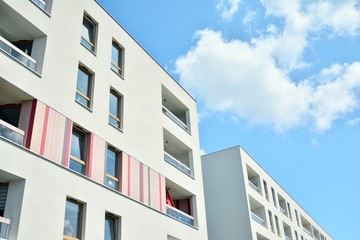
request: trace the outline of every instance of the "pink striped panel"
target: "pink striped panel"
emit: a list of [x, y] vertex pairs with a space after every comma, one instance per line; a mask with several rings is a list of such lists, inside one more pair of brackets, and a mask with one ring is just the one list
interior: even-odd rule
[[106, 144], [104, 140], [92, 133], [91, 132], [90, 147], [90, 155], [88, 164], [89, 166], [89, 177], [100, 183], [104, 183], [105, 162], [106, 150]]
[[134, 199], [138, 201], [140, 201], [140, 162], [137, 160], [131, 157], [131, 161], [130, 162], [131, 166], [130, 171], [130, 190], [131, 188], [130, 194], [129, 196]]
[[[62, 115], [54, 110], [49, 108], [48, 112], [46, 132], [45, 131], [46, 137], [44, 143], [42, 143], [43, 152], [43, 156], [59, 164], [63, 163], [62, 162], [62, 156], [64, 149], [64, 144], [65, 132], [66, 118]], [[46, 116], [45, 119], [46, 121]], [[44, 139], [44, 134], [43, 137]]]
[[158, 173], [152, 169], [150, 169], [150, 195], [149, 193], [150, 199], [150, 206], [158, 210], [160, 210], [160, 184], [161, 184], [160, 182], [159, 173]]
[[88, 158], [86, 165], [87, 169], [86, 174], [89, 178], [92, 178], [92, 171], [93, 159], [93, 155], [94, 139], [94, 134], [92, 133], [90, 133], [89, 141]]
[[142, 163], [142, 168], [141, 175], [142, 173], [141, 180], [141, 200], [143, 204], [149, 205], [149, 167], [143, 164]]
[[70, 147], [71, 149], [71, 138], [72, 134], [73, 122], [69, 119], [67, 119], [66, 123], [66, 127], [64, 145], [64, 155], [63, 163], [64, 161], [64, 166], [69, 167]]
[[29, 134], [29, 130], [31, 114], [33, 107], [33, 100], [28, 100], [30, 101], [25, 101], [22, 103], [20, 115], [19, 119], [18, 128], [24, 131], [25, 132], [24, 141], [24, 145], [27, 146], [27, 139], [29, 139], [29, 145], [30, 147], [31, 134]]
[[42, 131], [42, 135], [40, 149], [40, 155], [44, 155], [45, 142], [47, 134], [48, 121], [49, 113], [49, 106], [45, 106], [45, 110], [44, 121]]
[[46, 111], [46, 105], [43, 103], [37, 100], [35, 114], [32, 129], [31, 141], [30, 148], [31, 150], [38, 154], [40, 154], [42, 138], [44, 124], [44, 120]]
[[122, 161], [120, 172], [121, 170], [121, 174], [120, 186], [121, 184], [120, 190], [122, 193], [128, 195], [129, 192], [128, 191], [129, 186], [128, 184], [129, 178], [128, 180], [129, 170], [129, 159], [128, 161], [129, 155], [123, 152], [122, 155]]

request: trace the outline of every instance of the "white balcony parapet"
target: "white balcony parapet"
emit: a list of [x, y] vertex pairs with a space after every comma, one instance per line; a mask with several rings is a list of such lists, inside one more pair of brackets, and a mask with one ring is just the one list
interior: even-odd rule
[[11, 220], [3, 217], [0, 217], [0, 240], [7, 240], [8, 238], [8, 233]]
[[162, 112], [172, 120], [183, 129], [188, 132], [189, 132], [188, 126], [182, 121], [177, 117], [169, 110], [164, 106], [162, 106]]
[[248, 181], [250, 186], [251, 187], [256, 191], [261, 194], [261, 192], [259, 188], [252, 182], [250, 180]]
[[166, 211], [168, 215], [180, 221], [190, 225], [193, 226], [194, 222], [194, 217], [185, 213], [180, 210], [169, 205], [166, 205]]
[[172, 165], [181, 171], [188, 175], [190, 175], [191, 172], [190, 168], [182, 163], [170, 154], [164, 151], [164, 160]]
[[0, 48], [1, 50], [17, 60], [18, 61], [22, 63], [24, 65], [33, 70], [35, 70], [36, 64], [36, 60], [35, 60], [18, 48], [1, 36], [0, 37]]
[[304, 232], [305, 232], [310, 236], [312, 237], [312, 235], [310, 231], [304, 227], [303, 228]]
[[260, 217], [255, 214], [256, 213], [251, 212], [252, 219], [265, 227], [266, 225], [265, 226], [265, 221]]
[[0, 136], [10, 140], [20, 145], [23, 145], [24, 138], [25, 132], [0, 119]]

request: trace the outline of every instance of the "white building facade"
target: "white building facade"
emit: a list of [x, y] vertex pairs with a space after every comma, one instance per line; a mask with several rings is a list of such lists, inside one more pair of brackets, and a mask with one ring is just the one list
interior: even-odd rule
[[253, 160], [251, 156], [240, 147], [231, 148], [202, 156], [202, 160], [204, 187], [209, 240], [216, 240], [220, 239], [233, 240], [243, 239], [250, 240], [332, 240], [331, 236], [303, 209], [297, 203], [286, 191]]
[[172, 240], [207, 239], [207, 231], [195, 100], [169, 76], [95, 0], [66, 1], [62, 0], [0, 0], [0, 208], [0, 239], [18, 240], [47, 239], [90, 239]]

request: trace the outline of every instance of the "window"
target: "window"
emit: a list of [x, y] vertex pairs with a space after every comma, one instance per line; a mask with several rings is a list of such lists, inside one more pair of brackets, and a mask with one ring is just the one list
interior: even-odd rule
[[96, 26], [95, 22], [89, 17], [90, 16], [84, 15], [83, 20], [82, 29], [81, 44], [91, 51], [94, 52], [95, 48], [95, 30]]
[[107, 151], [106, 170], [106, 176], [105, 185], [116, 190], [120, 189], [119, 188], [119, 169], [120, 165], [119, 162], [121, 155], [121, 153], [117, 151], [113, 148], [112, 147], [108, 147]]
[[263, 182], [265, 195], [267, 200], [269, 200], [268, 190], [267, 183], [264, 179]]
[[121, 101], [122, 97], [115, 91], [111, 89], [110, 91], [109, 108], [109, 123], [113, 126], [120, 129], [121, 127], [121, 110], [120, 105], [121, 107]]
[[81, 174], [85, 174], [85, 168], [86, 164], [85, 157], [85, 153], [86, 145], [85, 147], [86, 141], [86, 134], [80, 130], [76, 128], [74, 128], [72, 133], [71, 146], [70, 161], [69, 168]]
[[281, 236], [279, 223], [278, 218], [275, 214], [275, 221], [276, 229], [278, 236]]
[[273, 201], [274, 206], [277, 207], [276, 201], [276, 197], [274, 188], [271, 187], [271, 189]]
[[274, 232], [275, 232], [273, 221], [273, 219], [272, 214], [270, 210], [268, 210], [269, 220], [271, 228], [271, 231]]
[[81, 239], [82, 218], [82, 212], [83, 208], [82, 204], [72, 199], [67, 199], [66, 203], [65, 216], [63, 234], [63, 239], [68, 240]]
[[295, 210], [295, 214], [297, 225], [300, 226], [298, 215], [298, 213], [296, 209]]
[[112, 43], [112, 54], [111, 65], [111, 69], [121, 76], [123, 76], [123, 49], [119, 44], [114, 41]]
[[112, 215], [113, 214], [106, 213], [105, 218], [105, 229], [104, 240], [117, 240], [118, 238], [118, 218]]
[[78, 71], [77, 83], [76, 96], [76, 101], [81, 104], [87, 107], [88, 108], [90, 108], [91, 102], [92, 79], [92, 73], [84, 67], [83, 66], [79, 66]]
[[287, 206], [289, 214], [290, 219], [292, 220], [292, 217], [290, 205], [291, 204], [287, 203]]

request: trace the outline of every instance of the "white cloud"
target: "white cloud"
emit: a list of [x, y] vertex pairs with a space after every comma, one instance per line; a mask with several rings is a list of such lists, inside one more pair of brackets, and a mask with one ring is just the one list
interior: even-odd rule
[[357, 118], [349, 120], [345, 123], [350, 126], [354, 126], [360, 123], [360, 118]]
[[240, 0], [219, 0], [216, 6], [217, 11], [220, 13], [223, 20], [231, 20], [233, 16], [238, 10], [239, 4], [240, 4]]
[[[198, 38], [196, 45], [183, 56], [176, 60], [176, 71], [179, 75], [181, 83], [195, 95], [198, 99], [204, 103], [205, 108], [214, 112], [229, 112], [253, 124], [271, 126], [277, 130], [283, 130], [310, 123], [313, 128], [319, 132], [329, 129], [332, 125], [333, 121], [359, 107], [359, 102], [355, 92], [360, 89], [360, 63], [356, 62], [351, 64], [337, 64], [325, 69], [311, 80], [305, 80], [295, 84], [288, 76], [286, 71], [277, 66], [272, 50], [266, 47], [265, 40], [260, 39], [251, 44], [238, 40], [226, 40], [221, 33], [206, 29], [195, 34]], [[270, 42], [274, 41], [278, 44], [273, 36]]]
[[247, 25], [248, 24], [252, 21], [253, 21], [256, 16], [256, 11], [252, 10], [248, 10], [246, 14], [242, 20], [243, 25]]

